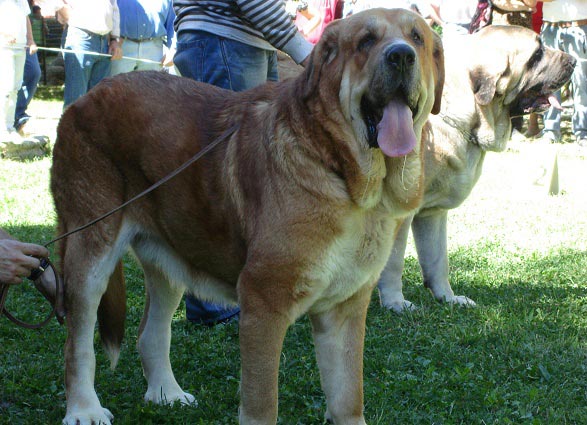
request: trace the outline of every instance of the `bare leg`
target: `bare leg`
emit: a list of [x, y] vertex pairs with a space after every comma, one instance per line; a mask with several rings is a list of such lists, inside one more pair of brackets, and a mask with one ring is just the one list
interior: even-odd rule
[[532, 137], [537, 135], [540, 133], [540, 129], [538, 123], [538, 114], [536, 113], [532, 113], [528, 116], [527, 123], [528, 121], [527, 127], [527, 131], [525, 135], [527, 137]]

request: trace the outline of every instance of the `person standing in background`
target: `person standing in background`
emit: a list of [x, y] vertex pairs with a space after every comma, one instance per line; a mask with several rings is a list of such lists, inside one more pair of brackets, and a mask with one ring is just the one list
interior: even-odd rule
[[[170, 66], [173, 62], [173, 58], [175, 47], [175, 41], [173, 24], [175, 17], [171, 0], [117, 0], [120, 13], [120, 32], [122, 44], [122, 60], [112, 61], [110, 75], [115, 75], [136, 70], [160, 70], [164, 66]], [[126, 58], [145, 59], [159, 63], [144, 62]]]
[[[577, 145], [583, 147], [587, 147], [587, 0], [552, 0], [543, 2], [543, 23], [541, 31], [541, 38], [546, 46], [561, 50], [571, 55], [577, 59], [577, 64], [571, 78], [571, 93], [574, 109], [572, 117], [572, 129]], [[550, 107], [544, 116], [544, 128], [541, 139], [545, 142], [556, 143], [561, 141], [561, 129], [562, 107], [558, 104]], [[561, 99], [559, 90], [556, 94], [559, 104]]]
[[314, 44], [318, 42], [326, 25], [335, 19], [341, 18], [341, 16], [336, 16], [336, 12], [338, 8], [338, 0], [304, 0], [299, 2], [296, 15], [295, 23], [298, 29], [304, 36], [307, 40]]
[[[22, 84], [18, 92], [14, 120], [14, 128], [24, 137], [24, 127], [31, 117], [26, 112], [27, 108], [36, 92], [41, 76], [41, 68], [39, 63], [37, 51], [30, 48], [25, 50], [26, 54]], [[30, 25], [30, 29], [35, 45], [42, 42], [42, 37], [39, 39], [35, 38], [31, 18], [29, 15], [27, 25]], [[40, 15], [40, 6], [33, 6], [32, 10], [34, 14]], [[44, 31], [43, 25], [40, 30]], [[42, 22], [42, 15], [40, 21]]]
[[29, 18], [30, 9], [26, 0], [0, 0], [0, 116], [2, 120], [0, 127], [0, 143], [4, 142], [17, 143], [22, 142], [22, 137], [16, 132], [14, 125], [17, 96], [18, 91], [21, 87], [27, 50], [31, 53], [36, 53], [37, 47], [33, 38]]
[[[313, 46], [298, 31], [286, 10], [283, 0], [225, 0], [221, 2], [214, 0], [174, 0], [174, 7], [176, 15], [175, 28], [177, 35], [177, 51], [174, 58], [174, 64], [182, 76], [235, 91], [243, 91], [271, 80], [278, 80], [277, 61], [277, 48], [291, 56], [296, 63], [305, 65]], [[207, 325], [213, 325], [238, 316], [239, 308], [230, 308], [203, 301], [193, 296], [186, 296], [186, 315], [188, 320]]]
[[[72, 51], [64, 54], [65, 72], [64, 107], [66, 107], [83, 95], [110, 73], [111, 60], [116, 60], [122, 57], [120, 33], [120, 19], [118, 6], [116, 0], [68, 0], [66, 4], [64, 1], [58, 9], [61, 22], [68, 23], [67, 35], [64, 48]], [[104, 56], [98, 56], [91, 53], [110, 54], [111, 58]]]
[[492, 0], [492, 25], [517, 25], [532, 29], [532, 15], [536, 7], [537, 0]]

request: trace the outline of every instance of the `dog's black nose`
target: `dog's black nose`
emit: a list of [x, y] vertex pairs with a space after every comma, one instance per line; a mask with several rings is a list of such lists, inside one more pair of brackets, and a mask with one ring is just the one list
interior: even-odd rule
[[407, 44], [403, 43], [392, 44], [386, 51], [385, 56], [388, 64], [399, 71], [404, 72], [410, 69], [414, 66], [416, 58], [416, 53], [412, 47]]

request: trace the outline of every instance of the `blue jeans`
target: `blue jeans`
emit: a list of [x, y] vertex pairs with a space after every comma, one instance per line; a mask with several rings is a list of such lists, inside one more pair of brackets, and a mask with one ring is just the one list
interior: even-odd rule
[[74, 50], [75, 52], [64, 54], [65, 72], [64, 105], [66, 107], [83, 95], [110, 73], [111, 61], [109, 57], [91, 55], [83, 52], [108, 53], [109, 41], [109, 36], [96, 34], [74, 27], [68, 27], [68, 31], [65, 43], [65, 50]]
[[37, 52], [31, 55], [28, 49], [26, 49], [26, 56], [24, 69], [22, 86], [18, 92], [15, 113], [15, 127], [17, 127], [20, 119], [26, 116], [26, 110], [36, 91], [41, 77], [41, 68], [38, 59]]
[[[182, 76], [234, 91], [243, 91], [264, 83], [269, 80], [278, 81], [276, 52], [257, 48], [235, 41], [216, 36], [206, 32], [196, 31], [179, 34], [176, 53], [174, 57], [174, 64]], [[227, 320], [239, 313], [239, 307], [229, 309], [210, 303], [202, 301], [192, 296], [186, 296], [186, 315], [189, 321], [210, 325]]]
[[183, 32], [178, 36], [177, 49], [174, 59], [174, 63], [182, 76], [234, 91], [241, 91], [249, 89], [269, 81], [277, 81], [278, 77], [277, 68], [277, 56], [275, 51], [261, 49], [236, 41], [220, 37], [201, 31]]
[[[568, 53], [578, 59], [577, 64], [571, 78], [571, 86], [574, 109], [572, 117], [572, 128], [573, 132], [577, 138], [587, 138], [587, 41], [586, 37], [587, 31], [587, 25], [564, 28], [545, 24], [541, 28], [541, 37], [545, 45]], [[544, 130], [553, 132], [560, 140], [561, 132], [561, 111], [552, 107], [544, 114]], [[555, 94], [559, 101], [561, 100], [560, 91]]]

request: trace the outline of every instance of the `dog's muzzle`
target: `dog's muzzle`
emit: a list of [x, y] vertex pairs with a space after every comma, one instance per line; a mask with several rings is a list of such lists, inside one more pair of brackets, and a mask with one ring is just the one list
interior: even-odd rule
[[412, 47], [405, 43], [395, 43], [388, 47], [384, 54], [386, 59], [386, 63], [391, 67], [393, 73], [397, 73], [399, 78], [401, 79], [411, 73], [416, 61], [416, 53]]
[[374, 74], [368, 91], [361, 100], [361, 111], [367, 130], [367, 144], [373, 148], [380, 148], [386, 156], [402, 156], [411, 152], [414, 148], [416, 143], [412, 120], [417, 110], [417, 97], [416, 88], [417, 72], [416, 68], [417, 60], [416, 51], [408, 43], [396, 41], [386, 46], [382, 53], [378, 69]]

